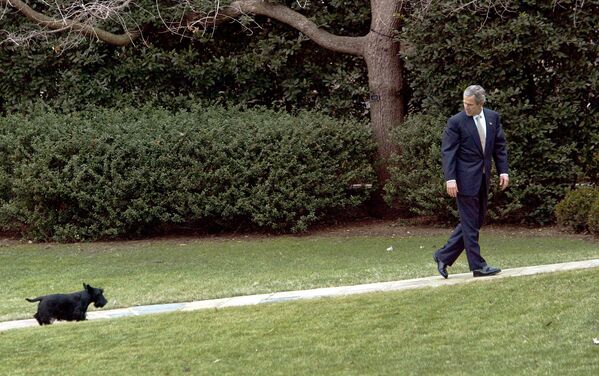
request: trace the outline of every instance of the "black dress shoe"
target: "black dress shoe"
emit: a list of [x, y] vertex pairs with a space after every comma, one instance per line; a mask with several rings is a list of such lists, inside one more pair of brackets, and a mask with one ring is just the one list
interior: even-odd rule
[[437, 254], [433, 254], [433, 258], [434, 260], [437, 264], [438, 271], [440, 275], [446, 279], [448, 278], [448, 273], [446, 269], [447, 265], [440, 260], [439, 259], [436, 255]]
[[473, 270], [473, 276], [476, 277], [492, 276], [501, 272], [501, 269], [490, 266], [487, 265], [480, 269]]

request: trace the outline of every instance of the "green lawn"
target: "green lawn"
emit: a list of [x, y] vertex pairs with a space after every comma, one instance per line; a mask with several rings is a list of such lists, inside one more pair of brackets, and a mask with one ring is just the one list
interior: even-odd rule
[[0, 374], [7, 375], [287, 375], [599, 375], [599, 346], [593, 344], [592, 337], [599, 337], [599, 270], [585, 270], [496, 280], [483, 280], [473, 284], [309, 301], [272, 304], [239, 308], [158, 315], [50, 326], [0, 332]]
[[[76, 244], [25, 244], [0, 247], [0, 273], [2, 280], [0, 291], [0, 321], [22, 318], [30, 318], [35, 311], [35, 305], [27, 302], [23, 298], [46, 294], [79, 290], [84, 282], [104, 288], [109, 303], [104, 309], [146, 304], [198, 300], [261, 293], [404, 279], [436, 275], [436, 269], [431, 257], [433, 251], [446, 241], [449, 232], [445, 235], [400, 237], [322, 236], [287, 236], [258, 239], [247, 238], [143, 241]], [[516, 232], [483, 234], [481, 240], [484, 256], [491, 264], [505, 268], [599, 258], [599, 242], [576, 237], [532, 236]], [[464, 254], [449, 271], [455, 273], [468, 271]], [[389, 246], [395, 247], [393, 252], [386, 251]]]

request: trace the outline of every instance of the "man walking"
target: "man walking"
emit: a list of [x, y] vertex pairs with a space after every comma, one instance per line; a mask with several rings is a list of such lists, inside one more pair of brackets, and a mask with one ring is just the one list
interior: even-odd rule
[[433, 254], [439, 272], [444, 278], [448, 278], [447, 267], [452, 265], [462, 252], [466, 250], [469, 267], [475, 277], [488, 276], [499, 273], [501, 269], [487, 265], [485, 259], [481, 256], [479, 242], [479, 231], [483, 223], [486, 212], [492, 159], [500, 176], [499, 183], [501, 190], [506, 189], [509, 183], [507, 150], [505, 136], [501, 127], [499, 113], [483, 107], [486, 99], [485, 89], [478, 85], [472, 85], [465, 89], [463, 96], [464, 110], [449, 119], [443, 134], [442, 145], [442, 159], [447, 193], [452, 197], [456, 198], [460, 221], [445, 245]]

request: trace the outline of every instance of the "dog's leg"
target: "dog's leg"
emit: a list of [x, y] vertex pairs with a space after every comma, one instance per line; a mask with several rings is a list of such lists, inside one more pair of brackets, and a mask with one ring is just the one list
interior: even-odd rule
[[[88, 307], [91, 302], [89, 293], [87, 291], [83, 291], [81, 295], [81, 297], [78, 315], [77, 321], [82, 321], [86, 320], [86, 312]], [[91, 287], [89, 285], [85, 288], [91, 288]]]
[[78, 307], [74, 310], [73, 315], [73, 319], [77, 321], [82, 321], [86, 320], [86, 312], [79, 307]]
[[52, 322], [52, 317], [51, 317], [47, 315], [40, 315], [40, 313], [39, 312], [34, 315], [40, 326], [41, 325], [50, 325]]

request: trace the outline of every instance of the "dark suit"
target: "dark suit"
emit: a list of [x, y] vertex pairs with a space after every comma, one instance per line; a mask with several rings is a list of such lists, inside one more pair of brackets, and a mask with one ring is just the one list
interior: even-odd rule
[[480, 253], [478, 241], [480, 228], [483, 223], [486, 212], [492, 159], [499, 174], [508, 174], [508, 162], [505, 136], [500, 123], [500, 117], [497, 112], [483, 108], [486, 125], [486, 138], [484, 155], [474, 119], [463, 111], [455, 115], [449, 119], [443, 134], [442, 145], [442, 156], [445, 181], [456, 180], [458, 189], [457, 203], [460, 221], [445, 246], [435, 253], [441, 262], [451, 266], [465, 248], [467, 255], [470, 270], [482, 269], [487, 264]]

